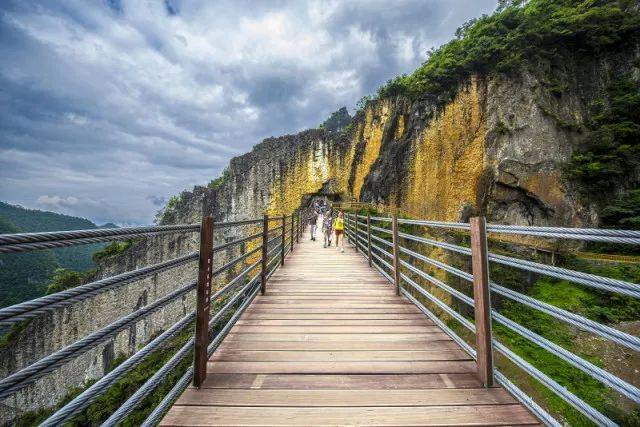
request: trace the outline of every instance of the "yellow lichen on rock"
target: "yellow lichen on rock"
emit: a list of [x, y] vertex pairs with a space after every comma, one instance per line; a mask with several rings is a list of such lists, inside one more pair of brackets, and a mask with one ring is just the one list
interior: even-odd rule
[[312, 150], [304, 151], [298, 151], [295, 159], [288, 163], [287, 169], [274, 182], [270, 191], [267, 212], [272, 215], [289, 214], [299, 208], [304, 195], [318, 192], [326, 182], [332, 179], [336, 180], [341, 190], [345, 189], [348, 178], [348, 162], [337, 158], [336, 153], [330, 152], [329, 147], [321, 141], [317, 141]]
[[422, 133], [415, 142], [415, 152], [409, 172], [407, 193], [402, 204], [402, 210], [412, 217], [454, 221], [459, 219], [461, 209], [464, 204], [475, 204], [478, 181], [484, 169], [484, 143], [486, 128], [482, 112], [482, 108], [476, 82], [472, 81], [470, 85], [459, 93], [453, 102], [446, 106], [444, 110]]
[[355, 172], [353, 184], [353, 197], [359, 199], [364, 180], [379, 155], [383, 137], [384, 128], [390, 116], [391, 106], [389, 100], [382, 100], [375, 107], [366, 109], [362, 134], [362, 142], [364, 145], [364, 150], [355, 167]]
[[356, 124], [355, 130], [352, 137], [350, 147], [343, 158], [334, 154], [331, 159], [330, 164], [330, 172], [338, 187], [343, 192], [347, 192], [351, 168], [355, 157], [355, 153], [359, 138], [363, 131], [364, 123], [358, 121]]
[[404, 115], [399, 115], [397, 119], [395, 131], [394, 135], [394, 139], [400, 139], [404, 133], [405, 127], [405, 119]]

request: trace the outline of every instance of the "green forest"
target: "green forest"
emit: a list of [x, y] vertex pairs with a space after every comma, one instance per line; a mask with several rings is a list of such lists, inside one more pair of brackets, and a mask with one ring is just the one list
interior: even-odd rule
[[[62, 248], [21, 253], [0, 254], [0, 307], [11, 305], [44, 295], [51, 284], [57, 287], [72, 274], [71, 270], [78, 272], [84, 272], [95, 267], [93, 256], [94, 252], [101, 250], [106, 245], [100, 243]], [[87, 219], [40, 210], [26, 209], [22, 207], [0, 202], [0, 234], [88, 229], [100, 228]], [[113, 224], [104, 224], [103, 228], [115, 227]]]

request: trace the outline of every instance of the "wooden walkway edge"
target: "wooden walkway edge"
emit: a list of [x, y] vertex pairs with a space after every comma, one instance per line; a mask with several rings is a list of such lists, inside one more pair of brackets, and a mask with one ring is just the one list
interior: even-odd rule
[[540, 422], [503, 388], [482, 388], [477, 376], [475, 362], [455, 343], [404, 297], [396, 296], [393, 287], [350, 246], [341, 254], [335, 247], [323, 248], [321, 241], [304, 241], [299, 244], [284, 264], [268, 282], [266, 294], [255, 299], [207, 364], [207, 378], [200, 389], [189, 387], [166, 414], [161, 426], [257, 425], [452, 425], [536, 425]]

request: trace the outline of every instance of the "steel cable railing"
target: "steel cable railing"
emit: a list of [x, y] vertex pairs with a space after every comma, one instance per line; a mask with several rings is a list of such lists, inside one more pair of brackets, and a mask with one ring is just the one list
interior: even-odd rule
[[525, 234], [529, 236], [553, 238], [578, 240], [599, 242], [629, 244], [636, 245], [640, 244], [640, 232], [636, 230], [620, 230], [604, 229], [582, 228], [548, 227], [522, 226], [518, 226], [491, 224], [487, 224], [487, 231], [497, 233], [520, 234]]
[[[591, 363], [492, 309], [491, 314], [493, 320], [530, 341], [638, 404], [640, 400], [640, 390], [635, 386]], [[584, 285], [603, 291], [609, 291], [632, 297], [640, 296], [638, 284], [492, 253], [487, 254], [488, 261]], [[640, 342], [639, 338], [519, 293], [490, 281], [491, 291], [542, 312], [574, 326], [636, 351], [640, 351]], [[536, 237], [547, 237], [631, 244], [638, 244], [634, 239], [640, 237], [640, 231], [628, 230], [575, 229], [555, 227], [535, 227], [503, 226], [489, 224], [486, 231], [498, 233], [504, 232], [530, 235]], [[601, 425], [615, 425], [610, 419], [562, 386], [499, 342], [493, 339], [494, 348], [512, 362], [548, 388], [592, 421]], [[495, 378], [544, 422], [549, 425], [559, 425], [554, 419], [501, 373], [495, 370]], [[475, 325], [401, 272], [400, 278], [422, 296], [444, 312], [475, 333]], [[474, 307], [474, 300], [470, 297], [421, 270], [403, 259], [399, 259], [399, 266], [428, 281], [469, 306]], [[473, 282], [473, 275], [399, 245], [396, 250], [400, 253], [446, 271], [469, 282]], [[470, 248], [406, 233], [398, 233], [399, 238], [448, 250], [465, 255], [474, 255]], [[372, 257], [381, 263], [371, 262], [392, 284], [395, 280], [383, 268], [393, 271], [393, 265], [385, 261], [378, 253], [392, 259], [393, 255], [372, 243], [369, 248]], [[469, 224], [432, 221], [397, 219], [398, 224], [465, 230], [472, 230]], [[360, 227], [368, 225], [357, 220], [348, 222], [354, 232], [354, 225], [358, 225], [355, 235], [356, 242], [363, 242], [362, 235], [393, 248], [397, 243], [363, 231]], [[446, 326], [433, 314], [402, 288], [401, 293], [407, 297], [433, 320], [437, 318], [444, 330]], [[475, 359], [475, 351], [452, 331], [447, 328], [465, 350], [471, 350]], [[368, 231], [391, 234], [392, 230], [371, 225]], [[393, 222], [393, 218], [369, 217], [367, 221]], [[360, 251], [366, 258], [367, 253]], [[367, 248], [368, 243], [361, 243]]]
[[196, 224], [183, 224], [181, 225], [174, 225], [107, 229], [30, 233], [8, 234], [0, 235], [0, 253], [20, 252], [54, 248], [115, 240], [127, 240], [133, 238], [147, 235], [162, 234], [180, 232], [196, 232], [200, 230], [200, 226]]
[[[489, 260], [494, 262], [524, 270], [546, 275], [603, 290], [621, 293], [626, 295], [640, 298], [640, 287], [636, 284], [619, 280], [548, 265], [492, 253], [489, 253]], [[467, 255], [471, 255], [471, 250], [465, 247], [421, 237], [415, 236], [405, 233], [399, 233], [399, 236], [407, 239]]]
[[[612, 341], [630, 348], [636, 351], [640, 351], [640, 338], [631, 335], [613, 328], [609, 327], [543, 302], [491, 282], [490, 287], [492, 291], [510, 299], [536, 309], [581, 329], [595, 334]], [[473, 282], [473, 275], [416, 253], [405, 248], [400, 248], [401, 251], [410, 255], [415, 258], [429, 263], [470, 282]]]
[[384, 233], [391, 234], [391, 230], [390, 230], [383, 228], [375, 226], [370, 226], [371, 230], [380, 232]]
[[45, 296], [4, 308], [0, 309], [0, 326], [8, 325], [32, 318], [46, 312], [55, 310], [117, 287], [176, 267], [197, 260], [198, 254], [194, 252], [181, 257], [107, 278], [95, 281], [53, 294]]
[[545, 275], [563, 280], [567, 280], [572, 282], [607, 291], [615, 292], [633, 297], [640, 298], [640, 287], [636, 284], [620, 280], [572, 270], [538, 263], [511, 257], [489, 253], [489, 260], [494, 262], [524, 270]]
[[[493, 339], [494, 348], [538, 381], [546, 386], [572, 406], [579, 411], [601, 425], [615, 425], [612, 421], [583, 400], [579, 398], [545, 374], [500, 343], [497, 340]], [[406, 275], [401, 274], [403, 280], [412, 286], [412, 288], [428, 299], [474, 334], [476, 334], [476, 329], [475, 325], [449, 306], [417, 284]]]
[[[200, 225], [182, 225], [100, 230], [0, 235], [0, 253], [17, 252], [88, 243], [98, 241], [127, 239], [133, 237], [174, 232], [200, 232], [201, 248], [210, 248], [207, 254], [195, 252], [170, 260], [88, 283], [54, 294], [0, 309], [0, 325], [10, 325], [74, 303], [98, 294], [194, 261], [200, 257], [200, 280], [218, 275], [243, 262], [261, 251], [264, 258], [269, 258], [265, 280], [272, 276], [286, 256], [292, 250], [296, 239], [302, 231], [301, 223], [292, 216], [215, 223], [209, 218]], [[116, 335], [193, 290], [207, 285], [199, 281], [187, 285], [166, 295], [63, 348], [54, 352], [0, 380], [0, 398], [9, 396]], [[42, 425], [57, 425], [71, 420], [90, 405], [117, 381], [141, 363], [144, 359], [181, 333], [200, 315], [198, 311], [185, 316], [90, 386], [48, 418]], [[236, 304], [241, 306], [206, 348], [209, 357], [259, 290], [261, 259], [249, 265], [210, 298], [215, 300], [244, 285], [208, 323], [209, 332]], [[123, 404], [106, 421], [105, 425], [114, 425], [120, 422], [176, 368], [193, 349], [199, 338], [192, 336]], [[263, 231], [214, 246], [211, 229], [248, 226], [269, 222], [269, 220], [282, 220], [283, 225], [270, 229], [263, 227]], [[215, 254], [260, 237], [266, 242], [240, 254], [214, 270], [211, 260], [203, 264], [203, 256], [211, 258]], [[175, 401], [177, 390], [184, 389], [195, 372], [192, 365], [161, 403]], [[168, 408], [160, 406], [152, 414], [162, 414]], [[247, 281], [246, 276], [257, 269], [257, 273]], [[203, 266], [208, 270], [203, 277]], [[275, 233], [272, 239], [266, 237]]]
[[389, 241], [372, 234], [371, 237], [372, 240], [375, 240], [388, 246], [393, 246], [393, 243]]
[[214, 253], [228, 248], [232, 246], [252, 240], [253, 240], [259, 237], [262, 237], [262, 232], [260, 232], [249, 236], [231, 241], [224, 244], [219, 245], [213, 247], [213, 251]]
[[[191, 366], [163, 399], [153, 410], [141, 425], [143, 427], [151, 427], [156, 425], [164, 414], [184, 390], [188, 385], [193, 374], [193, 366]], [[259, 289], [255, 289], [236, 311], [232, 317], [218, 334], [209, 346], [207, 352], [209, 357], [213, 354], [215, 350], [226, 336], [237, 320], [246, 309], [259, 291]]]
[[[494, 373], [497, 381], [524, 405], [530, 410], [547, 426], [558, 427], [562, 426], [550, 414], [519, 388], [505, 377], [500, 371], [496, 370]], [[442, 330], [450, 337], [464, 350], [474, 359], [477, 360], [477, 355], [474, 349], [456, 333], [416, 299], [405, 289], [401, 289], [401, 293]]]
[[[175, 353], [169, 361], [154, 373], [154, 375], [150, 378], [101, 425], [104, 426], [114, 426], [134, 410], [136, 406], [162, 382], [166, 379], [166, 375], [179, 364], [182, 360], [192, 349], [196, 339], [192, 337], [183, 345], [179, 351]], [[208, 325], [209, 329], [213, 328], [243, 296], [244, 290], [249, 289], [255, 285], [259, 276], [257, 273], [247, 284], [244, 289], [240, 291], [226, 303], [224, 307], [220, 309], [216, 315], [211, 318]], [[229, 284], [212, 296], [213, 300], [229, 291]]]
[[261, 224], [263, 220], [261, 218], [257, 219], [254, 219], [234, 221], [220, 222], [214, 222], [213, 225], [216, 229], [221, 228], [227, 228], [239, 226], [250, 225], [254, 225]]
[[[561, 358], [572, 365], [631, 399], [640, 403], [640, 390], [636, 387], [613, 375], [585, 360], [567, 350], [509, 319], [493, 309], [492, 314], [493, 320], [501, 324], [525, 338], [530, 340], [555, 355]], [[402, 265], [412, 272], [427, 280], [469, 306], [474, 308], [474, 302], [472, 298], [453, 288], [441, 281], [405, 261], [401, 261]]]
[[216, 275], [230, 268], [254, 254], [262, 250], [262, 245], [260, 245], [255, 248], [243, 254], [228, 262], [222, 266], [212, 272], [213, 275]]
[[157, 349], [164, 343], [188, 326], [195, 318], [195, 312], [187, 315], [166, 331], [154, 339], [140, 350], [134, 354], [128, 359], [109, 372], [71, 401], [58, 410], [40, 425], [44, 427], [60, 425], [85, 408], [108, 389], [115, 381], [131, 370]]
[[197, 284], [194, 282], [172, 293], [149, 304], [97, 331], [90, 334], [78, 341], [61, 349], [10, 375], [0, 381], [0, 399], [5, 397], [27, 386], [34, 381], [89, 350], [111, 338], [128, 327], [155, 312], [195, 288]]
[[458, 229], [465, 230], [470, 230], [470, 225], [467, 223], [447, 222], [437, 221], [415, 220], [412, 219], [398, 218], [398, 224], [414, 225], [438, 228]]

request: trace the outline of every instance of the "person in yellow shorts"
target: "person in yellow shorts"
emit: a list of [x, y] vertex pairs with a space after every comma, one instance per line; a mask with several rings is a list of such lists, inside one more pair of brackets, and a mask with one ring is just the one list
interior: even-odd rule
[[341, 249], [341, 252], [344, 252], [344, 214], [341, 210], [338, 215], [334, 221], [333, 227], [335, 235], [336, 249]]

